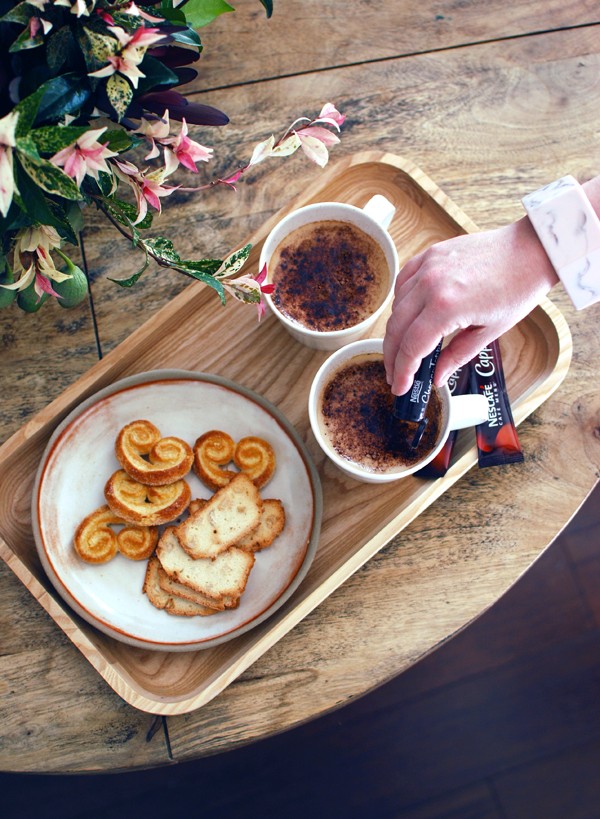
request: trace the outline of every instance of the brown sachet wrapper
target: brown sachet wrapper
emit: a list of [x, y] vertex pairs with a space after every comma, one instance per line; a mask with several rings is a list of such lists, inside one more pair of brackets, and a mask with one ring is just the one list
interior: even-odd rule
[[[420, 470], [415, 473], [416, 477], [435, 478], [443, 477], [446, 473], [449, 467], [452, 453], [459, 430], [452, 430], [449, 435], [443, 447], [433, 460]], [[452, 395], [462, 395], [469, 392], [470, 372], [469, 364], [457, 369], [449, 378], [447, 384]]]
[[505, 382], [499, 343], [495, 340], [481, 351], [470, 363], [470, 393], [482, 393], [488, 401], [489, 408], [487, 421], [476, 426], [476, 435], [479, 467], [485, 467], [520, 462], [524, 460], [511, 410]]

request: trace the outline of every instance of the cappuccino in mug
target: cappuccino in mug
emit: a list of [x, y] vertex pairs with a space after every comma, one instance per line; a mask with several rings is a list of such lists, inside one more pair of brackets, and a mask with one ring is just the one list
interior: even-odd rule
[[312, 330], [323, 331], [335, 331], [356, 325], [368, 318], [383, 304], [390, 290], [390, 278], [389, 265], [380, 243], [360, 228], [349, 222], [334, 220], [323, 220], [302, 225], [289, 233], [276, 248], [269, 263], [270, 279], [275, 286], [272, 301], [282, 314]]
[[318, 409], [318, 420], [322, 436], [338, 455], [348, 461], [373, 472], [384, 472], [410, 467], [422, 461], [437, 446], [443, 427], [443, 408], [437, 389], [433, 386], [425, 414], [427, 421], [424, 432], [417, 446], [413, 446], [418, 426], [415, 422], [397, 420], [393, 413], [394, 397], [386, 380], [382, 354], [367, 353], [353, 357], [333, 372], [322, 388]]

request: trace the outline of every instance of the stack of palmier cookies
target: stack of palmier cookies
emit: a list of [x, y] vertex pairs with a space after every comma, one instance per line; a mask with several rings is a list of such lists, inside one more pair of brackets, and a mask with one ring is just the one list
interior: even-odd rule
[[[115, 442], [115, 453], [121, 468], [111, 475], [104, 488], [105, 504], [86, 517], [77, 528], [74, 541], [77, 554], [88, 563], [104, 563], [119, 553], [133, 560], [149, 560], [142, 590], [154, 606], [171, 614], [186, 616], [205, 616], [237, 607], [255, 561], [255, 553], [269, 546], [285, 527], [285, 511], [279, 499], [261, 497], [259, 490], [269, 481], [275, 471], [275, 454], [269, 442], [254, 436], [248, 436], [236, 442], [226, 433], [215, 429], [200, 436], [192, 447], [178, 437], [163, 437], [157, 427], [147, 420], [135, 420], [121, 429]], [[203, 483], [215, 493], [208, 499], [191, 500], [191, 490], [185, 478], [192, 468]], [[190, 512], [183, 522], [174, 523], [186, 510]]]

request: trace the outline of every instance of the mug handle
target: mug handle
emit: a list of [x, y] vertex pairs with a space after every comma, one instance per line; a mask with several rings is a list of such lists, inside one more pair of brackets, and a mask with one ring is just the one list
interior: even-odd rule
[[389, 227], [396, 209], [394, 205], [382, 195], [378, 194], [372, 197], [365, 205], [362, 209], [369, 216], [381, 226], [385, 229]]
[[481, 394], [467, 394], [458, 396], [451, 396], [450, 401], [450, 409], [449, 430], [456, 430], [474, 426], [487, 420], [489, 407], [488, 400]]

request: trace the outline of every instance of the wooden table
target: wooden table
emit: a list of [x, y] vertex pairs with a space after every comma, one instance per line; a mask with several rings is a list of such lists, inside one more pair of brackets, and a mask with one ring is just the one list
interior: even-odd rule
[[[600, 467], [600, 324], [597, 310], [575, 313], [561, 289], [551, 296], [567, 320], [573, 336], [574, 360], [561, 386], [518, 430], [528, 459], [520, 469], [471, 470], [216, 698], [193, 713], [161, 719], [128, 706], [92, 668], [7, 566], [0, 562], [0, 660], [1, 722], [0, 763], [2, 770], [49, 772], [117, 770], [166, 764], [228, 749], [287, 728], [339, 706], [406, 669], [485, 611], [525, 572], [571, 518], [597, 481]], [[226, 15], [204, 32], [205, 51], [194, 97], [227, 111], [231, 125], [203, 133], [201, 141], [215, 146], [214, 172], [226, 172], [248, 156], [254, 144], [302, 114], [314, 115], [325, 101], [334, 101], [348, 117], [340, 144], [332, 153], [332, 164], [368, 148], [403, 155], [419, 166], [483, 229], [519, 218], [521, 195], [568, 172], [583, 180], [600, 173], [597, 102], [600, 97], [600, 54], [597, 3], [580, 0], [533, 0], [443, 3], [387, 0], [377, 4], [278, 0], [272, 21], [266, 21], [257, 0], [238, 0], [236, 14]], [[188, 284], [170, 272], [147, 272], [136, 289], [122, 292], [106, 276], [133, 272], [137, 263], [112, 231], [90, 212], [84, 236], [85, 255], [91, 279], [95, 318], [87, 304], [68, 312], [49, 305], [32, 317], [15, 310], [2, 312], [2, 440], [6, 440]], [[262, 163], [234, 194], [223, 188], [202, 197], [182, 196], [166, 205], [162, 226], [183, 250], [202, 247], [214, 255], [227, 253], [319, 176], [319, 168], [297, 158]], [[201, 343], [219, 345], [218, 332]]]

